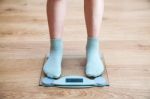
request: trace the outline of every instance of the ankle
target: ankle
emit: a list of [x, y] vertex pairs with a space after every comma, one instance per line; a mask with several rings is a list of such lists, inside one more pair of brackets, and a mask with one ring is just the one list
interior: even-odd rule
[[56, 39], [51, 39], [51, 43], [50, 41], [51, 45], [50, 49], [53, 50], [57, 51], [58, 50], [63, 50], [63, 43], [62, 39], [60, 39], [54, 38]]
[[99, 49], [99, 39], [95, 37], [88, 37], [87, 39], [86, 50], [91, 49]]

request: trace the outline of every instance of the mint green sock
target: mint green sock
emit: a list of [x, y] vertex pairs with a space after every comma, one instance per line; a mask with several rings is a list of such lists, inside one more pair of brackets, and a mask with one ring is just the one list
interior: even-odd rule
[[51, 39], [51, 43], [50, 54], [48, 59], [44, 65], [43, 70], [46, 75], [51, 78], [56, 78], [60, 77], [61, 73], [61, 65], [63, 53], [63, 43], [61, 39]]
[[87, 76], [90, 77], [95, 77], [99, 76], [103, 73], [104, 69], [104, 65], [101, 59], [101, 56], [99, 50], [100, 52], [99, 47], [99, 39], [97, 38], [88, 38], [86, 48], [86, 57], [87, 61], [86, 66], [86, 71], [85, 71]]

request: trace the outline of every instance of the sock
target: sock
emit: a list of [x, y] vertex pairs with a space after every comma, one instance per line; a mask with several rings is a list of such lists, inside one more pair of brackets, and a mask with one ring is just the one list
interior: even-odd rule
[[90, 77], [95, 77], [99, 76], [103, 73], [104, 69], [104, 65], [101, 59], [101, 56], [99, 50], [99, 42], [98, 38], [88, 38], [86, 48], [86, 61], [87, 59], [86, 66], [86, 71], [85, 71], [87, 76]]
[[61, 39], [51, 39], [51, 44], [50, 53], [48, 59], [44, 65], [43, 70], [46, 75], [51, 78], [56, 78], [60, 77], [61, 73], [61, 65], [63, 53], [63, 43]]

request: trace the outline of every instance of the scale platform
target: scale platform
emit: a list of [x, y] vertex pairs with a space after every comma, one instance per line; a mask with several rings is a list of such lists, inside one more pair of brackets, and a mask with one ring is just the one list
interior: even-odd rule
[[84, 71], [86, 60], [84, 55], [65, 55], [63, 56], [62, 67], [62, 74], [60, 78], [55, 79], [47, 77], [46, 76], [43, 71], [43, 68], [44, 64], [48, 58], [49, 56], [50, 55], [46, 55], [45, 59], [44, 59], [40, 77], [39, 86], [50, 87], [54, 87], [71, 88], [83, 88], [96, 87], [100, 87], [109, 86], [109, 82], [107, 72], [106, 66], [104, 60], [103, 56], [101, 59], [102, 59], [105, 66], [105, 70], [103, 74], [104, 75], [99, 76], [95, 78], [90, 78], [86, 77], [85, 73], [84, 72]]

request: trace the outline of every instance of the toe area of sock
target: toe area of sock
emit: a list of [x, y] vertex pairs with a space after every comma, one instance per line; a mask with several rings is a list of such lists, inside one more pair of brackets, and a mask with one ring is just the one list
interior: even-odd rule
[[61, 74], [59, 73], [55, 74], [47, 73], [46, 75], [51, 78], [55, 78], [53, 79], [59, 78]]
[[91, 68], [90, 70], [90, 68], [86, 68], [86, 76], [91, 77], [96, 77], [102, 75], [104, 72], [104, 67], [100, 67], [102, 68], [96, 69], [95, 70]]
[[51, 72], [46, 70], [43, 72], [45, 73], [47, 77], [54, 78], [59, 78], [61, 75], [61, 71], [57, 72], [59, 71], [55, 72], [57, 71], [53, 72], [55, 71]]
[[53, 71], [55, 70], [51, 71], [47, 68], [44, 68], [43, 66], [43, 70], [47, 77], [54, 78], [59, 78], [61, 75], [61, 70]]
[[89, 77], [96, 77], [102, 75], [102, 72], [92, 72], [86, 71], [86, 75]]

